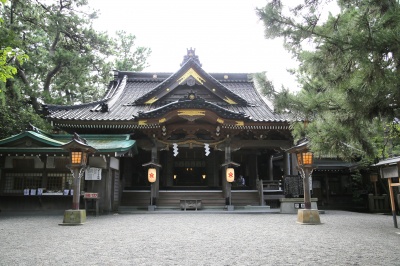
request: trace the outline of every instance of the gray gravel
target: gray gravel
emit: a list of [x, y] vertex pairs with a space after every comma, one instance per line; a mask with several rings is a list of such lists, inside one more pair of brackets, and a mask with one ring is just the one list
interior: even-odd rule
[[95, 216], [88, 216], [87, 223], [81, 226], [59, 226], [63, 218], [63, 212], [10, 213], [4, 212], [0, 213], [0, 265], [171, 265], [400, 265], [399, 245], [400, 241], [400, 230], [393, 227], [393, 221], [390, 215], [356, 213], [340, 211], [328, 211], [321, 216], [322, 225], [301, 225], [296, 223], [296, 214], [229, 214], [192, 212], [180, 213], [128, 214]]

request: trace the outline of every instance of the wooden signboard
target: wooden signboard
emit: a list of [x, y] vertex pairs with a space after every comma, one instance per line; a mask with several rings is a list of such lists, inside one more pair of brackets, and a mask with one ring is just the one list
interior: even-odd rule
[[98, 193], [85, 193], [84, 196], [84, 198], [89, 198], [94, 199], [98, 198]]

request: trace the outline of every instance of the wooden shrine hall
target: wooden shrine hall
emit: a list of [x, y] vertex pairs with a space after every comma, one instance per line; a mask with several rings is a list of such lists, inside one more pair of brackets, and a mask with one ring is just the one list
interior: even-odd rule
[[[277, 155], [292, 146], [293, 142], [289, 128], [290, 116], [275, 113], [268, 105], [256, 88], [250, 73], [209, 73], [203, 68], [194, 49], [188, 49], [179, 69], [174, 73], [156, 73], [115, 71], [114, 78], [102, 99], [96, 102], [68, 106], [54, 105], [44, 105], [43, 110], [47, 118], [55, 129], [71, 134], [75, 133], [90, 138], [93, 134], [105, 141], [111, 136], [129, 136], [127, 141], [135, 141], [136, 154], [131, 152], [129, 156], [125, 153], [113, 152], [104, 157], [103, 175], [109, 170], [111, 158], [118, 161], [119, 166], [112, 169], [119, 174], [107, 175], [102, 178], [116, 179], [105, 182], [109, 187], [107, 195], [101, 195], [105, 190], [98, 185], [90, 185], [97, 180], [84, 180], [87, 184], [82, 187], [93, 192], [99, 192], [103, 199], [101, 207], [104, 211], [114, 211], [121, 206], [145, 208], [153, 204], [158, 207], [167, 206], [179, 206], [179, 199], [199, 199], [204, 207], [232, 205], [239, 206], [265, 204], [259, 192], [260, 182], [265, 181], [278, 184], [284, 175], [296, 174], [291, 167], [293, 158], [285, 153], [277, 159]], [[156, 168], [157, 181], [151, 186], [147, 177], [149, 164]], [[226, 179], [226, 169], [233, 167], [236, 181], [229, 183]], [[45, 135], [48, 139], [57, 138], [56, 135]], [[278, 192], [282, 188], [274, 187]], [[90, 167], [92, 157], [88, 160]], [[8, 144], [3, 142], [4, 148]]]

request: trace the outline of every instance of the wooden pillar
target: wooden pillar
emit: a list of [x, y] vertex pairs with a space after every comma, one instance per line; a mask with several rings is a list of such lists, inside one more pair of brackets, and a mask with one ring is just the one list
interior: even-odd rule
[[396, 209], [394, 197], [393, 188], [392, 178], [388, 178], [388, 185], [390, 197], [391, 207], [392, 214], [393, 218], [394, 226], [396, 228], [398, 228], [397, 222]]
[[273, 156], [272, 154], [269, 158], [268, 163], [268, 180], [272, 181], [273, 179]]
[[[157, 198], [159, 195], [160, 174], [160, 170], [159, 167], [155, 167], [156, 169], [156, 174], [157, 178], [155, 183], [151, 186], [151, 195], [153, 198]], [[158, 152], [156, 143], [155, 143], [151, 151], [151, 162], [158, 163]]]
[[[229, 166], [225, 166], [223, 169], [223, 175], [222, 182], [222, 186], [225, 198], [229, 198], [231, 194], [231, 185], [226, 179], [226, 171], [228, 167]], [[227, 141], [225, 147], [225, 163], [229, 163], [231, 160], [231, 152], [230, 141]]]
[[297, 175], [299, 174], [297, 168], [297, 160], [296, 156], [295, 156], [291, 154], [290, 155], [290, 175]]
[[105, 184], [104, 203], [104, 210], [107, 212], [111, 212], [112, 210], [112, 195], [113, 181], [112, 170], [110, 167], [110, 157], [107, 157], [107, 167], [105, 175]]
[[286, 176], [290, 175], [290, 154], [288, 152], [284, 152], [283, 158], [284, 164], [283, 169], [284, 167], [283, 172], [284, 170], [284, 176]]

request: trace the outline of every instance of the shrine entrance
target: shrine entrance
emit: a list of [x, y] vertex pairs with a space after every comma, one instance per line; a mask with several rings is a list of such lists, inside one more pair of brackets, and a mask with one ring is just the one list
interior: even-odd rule
[[180, 167], [174, 167], [174, 186], [197, 186], [195, 187], [202, 186], [207, 186], [206, 179], [207, 178], [205, 166], [195, 166], [198, 165], [203, 165], [206, 163], [203, 161], [193, 161], [193, 165], [191, 164], [187, 164], [186, 166]]
[[176, 157], [171, 158], [174, 160], [173, 166], [173, 170], [174, 186], [196, 186], [194, 187], [203, 186], [207, 186], [206, 179], [206, 158], [202, 153], [205, 149], [195, 148], [182, 148]]
[[207, 156], [205, 154], [204, 148], [200, 147], [180, 147], [178, 153], [175, 157], [172, 151], [166, 151], [161, 153], [161, 164], [163, 165], [162, 174], [160, 181], [161, 189], [198, 189], [221, 188], [220, 157], [224, 155], [219, 152], [213, 152]]

